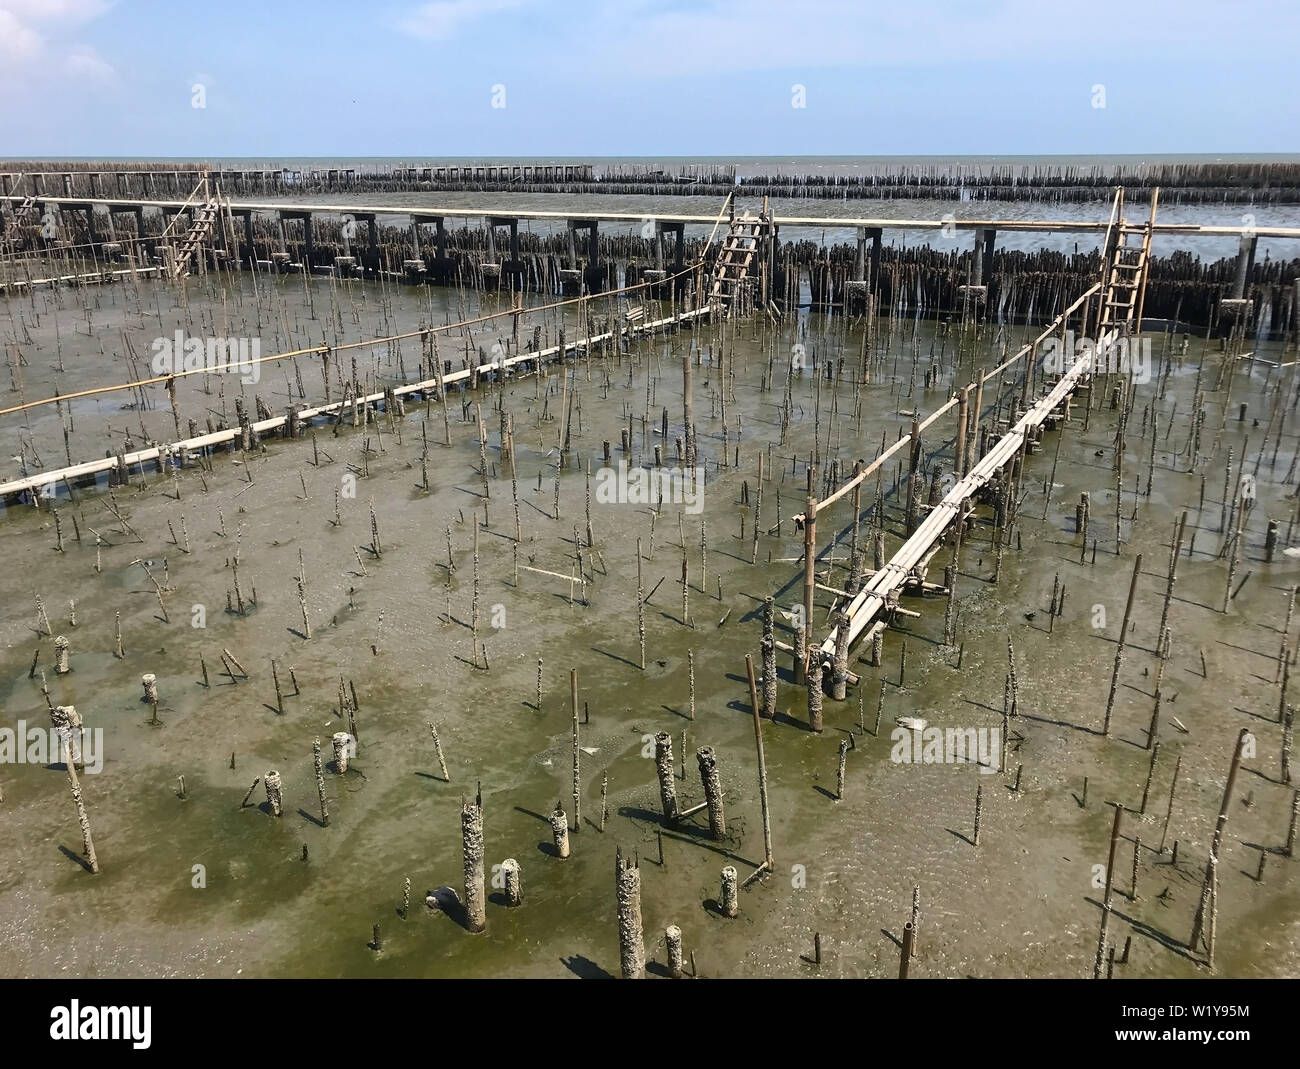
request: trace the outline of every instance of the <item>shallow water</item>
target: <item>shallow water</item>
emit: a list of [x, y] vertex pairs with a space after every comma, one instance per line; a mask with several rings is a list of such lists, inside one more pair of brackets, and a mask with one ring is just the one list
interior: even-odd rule
[[[1258, 851], [1283, 842], [1292, 793], [1277, 778], [1274, 665], [1296, 562], [1262, 563], [1265, 516], [1290, 517], [1291, 413], [1275, 465], [1264, 453], [1232, 612], [1220, 614], [1226, 566], [1216, 558], [1224, 455], [1263, 442], [1269, 368], [1247, 359], [1233, 377], [1230, 413], [1198, 513], [1199, 478], [1180, 460], [1201, 352], [1209, 390], [1223, 356], [1194, 340], [1159, 403], [1161, 438], [1150, 498], [1129, 493], [1147, 458], [1137, 426], [1156, 385], [1140, 386], [1127, 445], [1122, 554], [1115, 556], [1111, 411], [1066, 428], [1046, 520], [1040, 518], [1057, 435], [1027, 465], [1020, 548], [1007, 551], [996, 586], [986, 515], [966, 543], [958, 589], [960, 655], [941, 646], [943, 601], [906, 599], [921, 615], [887, 634], [882, 668], [859, 662], [848, 702], [826, 701], [826, 732], [804, 731], [805, 699], [780, 654], [779, 718], [764, 725], [777, 874], [743, 891], [737, 920], [711, 910], [724, 863], [748, 875], [763, 856], [745, 654], [757, 655], [762, 597], [799, 601], [803, 467], [819, 425], [823, 458], [869, 458], [911, 422], [1017, 340], [980, 333], [953, 368], [958, 339], [933, 323], [877, 323], [878, 353], [855, 420], [855, 384], [793, 375], [791, 428], [782, 442], [779, 409], [794, 333], [814, 358], [844, 354], [851, 375], [862, 336], [840, 320], [805, 316], [781, 329], [753, 320], [634, 343], [627, 354], [570, 361], [575, 465], [560, 477], [560, 520], [550, 518], [562, 391], [559, 371], [479, 390], [493, 473], [480, 542], [480, 631], [490, 668], [475, 667], [471, 645], [473, 512], [484, 513], [475, 409], [449, 402], [452, 447], [444, 447], [441, 405], [411, 402], [400, 426], [317, 428], [319, 468], [310, 443], [266, 439], [265, 454], [215, 456], [212, 473], [182, 472], [180, 486], [149, 471], [113, 493], [138, 542], [92, 492], [59, 503], [66, 551], [58, 554], [50, 513], [11, 507], [0, 518], [11, 567], [0, 576], [0, 726], [47, 722], [32, 653], [49, 672], [53, 639], [36, 635], [36, 593], [72, 647], [72, 674], [46, 676], [54, 704], [72, 703], [107, 740], [104, 771], [81, 777], [103, 874], [79, 868], [76, 817], [61, 768], [0, 764], [0, 972], [13, 975], [600, 975], [618, 972], [612, 865], [616, 846], [640, 856], [647, 956], [662, 964], [662, 927], [678, 923], [703, 975], [808, 975], [813, 931], [823, 935], [823, 975], [892, 975], [914, 883], [923, 889], [917, 975], [1090, 975], [1099, 917], [1093, 866], [1105, 863], [1112, 799], [1137, 808], [1147, 768], [1155, 635], [1173, 518], [1185, 507], [1197, 546], [1179, 568], [1160, 757], [1146, 817], [1125, 816], [1125, 831], [1144, 840], [1137, 902], [1126, 901], [1132, 842], [1122, 843], [1111, 940], [1135, 939], [1127, 975], [1196, 975], [1185, 941], [1233, 741], [1243, 725], [1259, 733], [1259, 754], [1240, 775], [1220, 867], [1219, 974], [1298, 975], [1296, 861], [1272, 853], [1257, 884]], [[652, 517], [645, 505], [592, 503], [597, 555], [584, 551], [589, 605], [562, 580], [514, 569], [511, 483], [500, 467], [497, 401], [515, 416], [523, 564], [567, 575], [584, 515], [585, 467], [632, 422], [632, 462], [652, 456], [661, 406], [669, 409], [669, 448], [682, 431], [680, 358], [694, 341], [705, 353], [695, 373], [695, 415], [708, 474], [702, 514], [681, 516], [691, 585], [683, 623], [677, 508]], [[134, 341], [189, 320], [172, 292], [141, 282], [140, 316], [126, 287], [97, 291], [90, 335], [77, 333], [73, 310], [11, 301], [4, 315], [30, 321], [26, 395], [121, 379], [124, 361], [101, 357], [125, 322]], [[354, 283], [335, 292], [313, 279], [314, 321], [299, 278], [280, 278], [264, 299], [188, 297], [192, 320], [252, 326], [273, 306], [296, 340], [335, 328], [350, 337], [462, 313], [452, 294]], [[997, 727], [1010, 637], [1015, 647], [1022, 713], [1007, 776], [962, 765], [895, 764], [889, 757], [895, 716], [921, 715], [936, 726]], [[458, 803], [482, 786], [488, 866], [519, 859], [525, 904], [516, 910], [489, 900], [487, 932], [473, 936], [423, 901], [429, 890], [462, 887]], [[726, 797], [728, 840], [711, 842], [703, 813], [657, 839], [658, 788], [645, 739], [660, 729], [688, 736], [682, 806], [702, 801], [695, 747], [717, 749]], [[353, 680], [359, 700], [357, 761], [346, 776], [326, 775], [331, 824], [319, 827], [310, 741], [343, 729], [335, 701], [339, 676]], [[571, 811], [569, 668], [591, 717], [581, 730], [583, 820], [569, 860], [551, 857], [548, 815], [558, 799]], [[159, 390], [150, 412], [124, 412], [103, 401], [77, 408], [75, 442], [110, 443], [128, 423], [167, 439], [173, 418]], [[1098, 735], [1134, 550], [1145, 555], [1111, 739]], [[762, 525], [786, 519], [750, 565], [750, 519], [739, 498], [770, 446]], [[843, 584], [853, 510], [846, 500], [820, 519], [818, 538], [839, 540], [826, 585]], [[1178, 869], [1154, 856], [1176, 756], [1183, 757], [1169, 840], [1180, 840]], [[1097, 563], [1080, 562], [1072, 515], [1080, 490], [1090, 490]], [[268, 814], [262, 787], [239, 809], [250, 782], [273, 767], [284, 775], [285, 815]], [[727, 431], [741, 467], [723, 467], [719, 353], [734, 376]], [[31, 426], [48, 465], [61, 464], [59, 419], [45, 412]], [[334, 526], [334, 496], [369, 437], [373, 453]], [[636, 632], [637, 538], [649, 601], [644, 672]], [[137, 558], [166, 562], [168, 624]], [[225, 611], [237, 547], [243, 596], [258, 598], [248, 615]], [[901, 500], [887, 471], [888, 552], [900, 545]], [[302, 551], [313, 637], [303, 639], [294, 579]], [[161, 726], [149, 726], [140, 673], [159, 675]], [[223, 403], [197, 386], [180, 398], [181, 420]], [[836, 750], [852, 731], [845, 799], [834, 801]], [[302, 689], [276, 713], [270, 661], [286, 687], [290, 665]], [[438, 723], [452, 782], [439, 780], [427, 723]], [[1069, 594], [1049, 636], [1046, 606], [1058, 573]], [[382, 349], [359, 369], [397, 380], [396, 357]], [[420, 489], [421, 420], [428, 418], [430, 492]], [[947, 419], [924, 444], [941, 464], [953, 429]], [[979, 848], [969, 842], [976, 786], [985, 806]], [[251, 675], [234, 683], [219, 668], [226, 647]], [[688, 721], [687, 653], [694, 651], [697, 713]], [[609, 823], [598, 832], [601, 777], [609, 774]], [[284, 382], [270, 374], [256, 388], [286, 404]], [[383, 556], [366, 551], [373, 499]], [[887, 681], [879, 738], [872, 735], [880, 677]], [[1210, 404], [1203, 453], [1218, 432], [1220, 407]], [[413, 884], [410, 917], [397, 916], [405, 877]], [[125, 659], [114, 657], [114, 613], [120, 611]], [[447, 611], [447, 526], [456, 564]], [[707, 523], [707, 580], [700, 572], [700, 521]], [[167, 534], [186, 518], [188, 555]], [[24, 429], [3, 420], [7, 456]], [[57, 317], [66, 372], [53, 372]], [[920, 388], [932, 360], [942, 372], [934, 390]], [[542, 709], [534, 709], [538, 657], [543, 661]], [[97, 573], [93, 528], [107, 539]], [[760, 390], [772, 358], [777, 389]], [[831, 595], [817, 595], [819, 633]], [[366, 947], [378, 922], [384, 950]]]

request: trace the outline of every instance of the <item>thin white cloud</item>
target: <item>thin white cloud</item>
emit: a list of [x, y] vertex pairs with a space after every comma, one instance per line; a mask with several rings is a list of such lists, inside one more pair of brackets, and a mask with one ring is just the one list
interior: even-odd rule
[[521, 7], [526, 0], [435, 0], [420, 6], [397, 21], [399, 28], [408, 35], [425, 40], [445, 40], [453, 37], [464, 24], [486, 16]]
[[25, 20], [40, 22], [57, 22], [79, 24], [99, 16], [108, 10], [111, 5], [107, 0], [5, 0], [4, 7]]
[[27, 84], [34, 78], [56, 75], [103, 82], [115, 76], [112, 65], [93, 48], [84, 44], [69, 44], [62, 40], [64, 34], [104, 14], [113, 6], [106, 0], [0, 0], [0, 56], [7, 61], [0, 69], [0, 86]]
[[39, 56], [43, 47], [43, 40], [35, 30], [21, 22], [14, 13], [0, 6], [0, 55], [13, 62], [19, 62]]
[[112, 81], [115, 76], [115, 70], [95, 49], [84, 45], [77, 45], [66, 55], [63, 68], [72, 76], [99, 81]]

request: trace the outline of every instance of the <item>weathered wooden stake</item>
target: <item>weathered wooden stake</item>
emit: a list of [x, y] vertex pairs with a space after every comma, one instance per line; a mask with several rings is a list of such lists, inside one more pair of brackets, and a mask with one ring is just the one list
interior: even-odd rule
[[1214, 878], [1223, 831], [1227, 821], [1230, 802], [1246, 738], [1250, 735], [1249, 729], [1244, 728], [1240, 731], [1234, 750], [1211, 846], [1202, 893], [1202, 898], [1197, 910], [1188, 944], [1189, 948], [1195, 953], [1208, 918], [1206, 909]]
[[475, 933], [483, 931], [486, 926], [483, 826], [481, 808], [478, 804], [462, 801], [461, 817], [466, 920], [468, 930]]
[[727, 865], [722, 869], [721, 880], [721, 890], [719, 903], [721, 913], [728, 918], [735, 918], [739, 913], [738, 894], [738, 874], [734, 866]]
[[1093, 979], [1101, 978], [1107, 947], [1108, 928], [1111, 910], [1115, 858], [1119, 838], [1121, 817], [1124, 811], [1122, 806], [1116, 804], [1110, 840], [1108, 860], [1105, 871], [1105, 887], [1098, 943], [1094, 964]]
[[329, 826], [329, 817], [321, 752], [321, 744], [319, 738], [313, 740], [313, 763], [316, 776], [321, 814], [321, 821], [323, 826]]
[[522, 902], [520, 865], [515, 858], [507, 858], [502, 862], [501, 869], [503, 877], [504, 889], [507, 906], [514, 907], [519, 906]]
[[726, 832], [726, 827], [723, 803], [723, 794], [718, 771], [716, 755], [712, 747], [705, 746], [697, 749], [697, 758], [707, 805], [711, 837], [715, 840], [724, 839]]
[[665, 930], [665, 939], [670, 977], [674, 979], [682, 979], [684, 975], [681, 929], [675, 925], [668, 925]]
[[267, 800], [273, 814], [277, 817], [281, 817], [283, 810], [282, 783], [280, 773], [275, 770], [270, 770], [265, 774], [264, 781], [267, 796]]
[[83, 838], [83, 854], [86, 858], [92, 874], [99, 874], [100, 870], [93, 842], [92, 834], [76, 770], [76, 762], [73, 757], [69, 739], [63, 739], [63, 754], [71, 791]]
[[671, 735], [667, 732], [658, 732], [655, 737], [655, 757], [660, 789], [661, 801], [664, 823], [669, 826], [676, 825], [678, 818], [678, 808], [675, 790], [675, 772], [673, 759]]
[[1159, 741], [1152, 746], [1151, 756], [1139, 811], [1140, 815], [1145, 815], [1147, 805], [1150, 793], [1151, 785], [1160, 747]]
[[1300, 790], [1295, 790], [1293, 794], [1290, 819], [1284, 854], [1289, 858], [1295, 856], [1295, 846], [1297, 831], [1297, 825], [1300, 820]]
[[1103, 735], [1109, 737], [1111, 719], [1125, 645], [1127, 641], [1129, 627], [1142, 561], [1142, 555], [1138, 554], [1135, 560], [1125, 611], [1119, 636], [1103, 725]]
[[348, 732], [335, 732], [332, 737], [332, 744], [335, 772], [341, 775], [347, 772], [354, 742], [353, 738]]
[[551, 816], [551, 821], [555, 853], [558, 858], [566, 860], [570, 855], [569, 832], [568, 828], [567, 817], [561, 803], [557, 801], [556, 807]]
[[435, 750], [435, 754], [439, 764], [441, 778], [445, 782], [450, 782], [444, 755], [436, 725], [430, 721], [429, 726]]
[[571, 668], [570, 678], [571, 688], [572, 748], [572, 794], [574, 805], [574, 816], [572, 830], [576, 835], [580, 830], [580, 807], [581, 803], [578, 701], [578, 677], [576, 668]]
[[636, 863], [623, 857], [619, 849], [616, 854], [616, 890], [621, 972], [624, 979], [645, 978], [645, 955], [640, 896], [640, 872]]

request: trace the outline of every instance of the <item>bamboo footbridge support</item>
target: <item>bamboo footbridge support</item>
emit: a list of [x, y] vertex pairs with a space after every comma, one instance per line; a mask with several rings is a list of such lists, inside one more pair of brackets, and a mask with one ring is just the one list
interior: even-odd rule
[[[817, 515], [862, 484], [893, 455], [910, 446], [912, 454], [910, 480], [919, 477], [920, 435], [926, 428], [958, 406], [961, 420], [957, 441], [959, 479], [915, 529], [889, 561], [872, 575], [841, 611], [847, 616], [847, 650], [887, 627], [896, 612], [912, 616], [898, 606], [904, 587], [910, 583], [925, 587], [925, 566], [944, 544], [951, 529], [970, 515], [978, 495], [1023, 455], [1042, 427], [1059, 408], [1068, 416], [1068, 400], [1080, 387], [1091, 387], [1096, 352], [1104, 352], [1120, 339], [1141, 331], [1140, 315], [1151, 236], [1155, 229], [1155, 196], [1146, 226], [1132, 226], [1122, 218], [1122, 190], [1118, 192], [1106, 230], [1103, 280], [1086, 290], [1037, 337], [1002, 364], [954, 394], [948, 402], [921, 422], [914, 420], [912, 429], [823, 501], [813, 500], [810, 472], [809, 509], [791, 518], [805, 531], [804, 609], [809, 651], [807, 665], [795, 665], [797, 677], [806, 678], [815, 661], [829, 673], [842, 637], [835, 626], [819, 644], [812, 642], [813, 596], [815, 589], [815, 532]], [[970, 394], [974, 390], [978, 407], [984, 385], [1024, 359], [1026, 363], [1021, 383], [1021, 406], [1025, 405], [1039, 347], [1053, 336], [1064, 336], [1069, 318], [1081, 309], [1085, 328], [1094, 323], [1099, 336], [1096, 350], [1086, 350], [1040, 399], [1031, 404], [970, 470], [965, 472], [966, 421]], [[1142, 234], [1137, 246], [1125, 240], [1134, 233]]]
[[[1089, 379], [1093, 360], [1089, 353], [1069, 368], [1048, 394], [1035, 403], [1008, 432], [1001, 436], [980, 462], [949, 491], [891, 559], [865, 585], [846, 608], [850, 649], [863, 638], [869, 638], [874, 630], [884, 627], [897, 608], [902, 589], [916, 570], [940, 547], [952, 525], [970, 514], [974, 497], [1023, 451], [1039, 426]], [[834, 627], [817, 649], [825, 666], [830, 664], [834, 656], [838, 635]], [[869, 474], [896, 449], [909, 443], [909, 434], [862, 473]], [[1115, 341], [1117, 331], [1103, 336], [1102, 345]], [[951, 408], [951, 403], [931, 417], [931, 421]], [[1099, 287], [1093, 287], [1080, 301], [1098, 291]], [[1027, 346], [1016, 359], [1028, 353], [1033, 347]]]

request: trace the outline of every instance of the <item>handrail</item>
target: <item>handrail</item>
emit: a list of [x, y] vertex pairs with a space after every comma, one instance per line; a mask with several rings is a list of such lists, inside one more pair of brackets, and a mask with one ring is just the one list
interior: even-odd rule
[[[325, 345], [274, 354], [247, 361], [247, 366], [283, 360], [306, 355], [322, 355], [329, 352], [379, 345], [435, 333], [448, 332], [509, 315], [543, 312], [590, 300], [588, 295], [523, 309], [512, 308], [449, 324], [433, 325], [402, 333], [332, 346]], [[208, 368], [198, 368], [104, 387], [100, 387], [40, 399], [0, 410], [0, 417], [42, 406], [97, 395], [162, 383], [172, 379], [209, 372]], [[603, 292], [600, 296], [614, 296], [660, 285], [693, 272], [695, 264], [661, 280], [652, 280]]]
[[[1057, 326], [1076, 311], [1082, 303], [1098, 292], [1101, 284], [1093, 284], [1070, 305], [1032, 342], [1025, 345], [1004, 362], [961, 389], [966, 389], [986, 383], [1015, 364], [1053, 334]], [[815, 504], [818, 512], [836, 502], [857, 486], [862, 484], [881, 464], [911, 440], [911, 432], [899, 438], [897, 442], [825, 499]], [[958, 399], [955, 395], [918, 425], [918, 434], [958, 403]], [[805, 513], [797, 513], [790, 518], [797, 523], [803, 523]]]
[[[623, 335], [648, 334], [668, 325], [680, 326], [710, 313], [710, 306], [703, 306], [680, 311], [669, 317], [624, 327], [616, 324], [613, 330], [542, 350], [518, 353], [509, 357], [501, 357], [473, 368], [465, 368], [418, 382], [393, 387], [391, 392], [397, 397], [434, 389], [445, 390], [448, 384], [473, 380], [476, 375], [531, 361], [541, 362], [568, 350], [603, 342]], [[0, 499], [42, 487], [112, 469], [122, 462], [129, 466], [176, 455], [179, 451], [205, 448], [232, 441], [241, 434], [241, 427], [229, 427], [192, 438], [157, 445], [98, 459], [0, 484]], [[294, 409], [297, 419], [308, 420], [318, 415], [341, 411], [348, 406], [370, 405], [386, 398], [385, 391], [361, 396], [353, 396], [311, 407]], [[283, 414], [249, 424], [258, 434], [287, 425], [290, 416]]]

